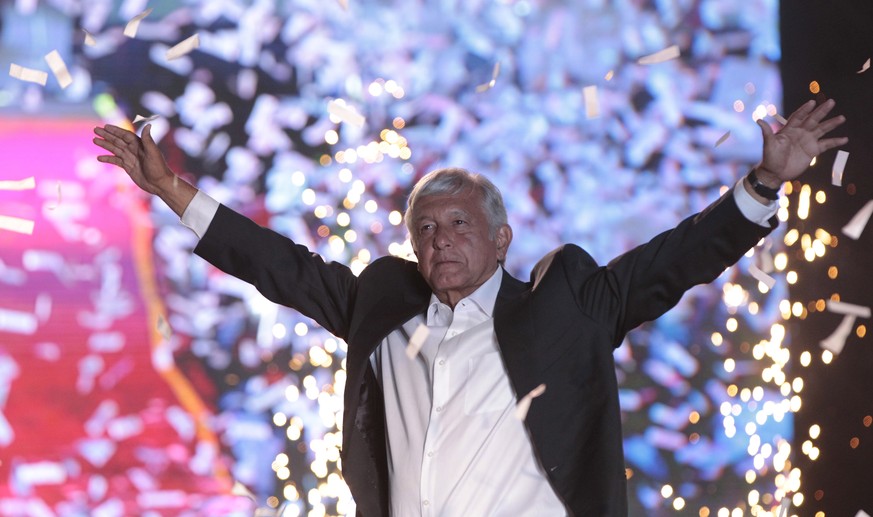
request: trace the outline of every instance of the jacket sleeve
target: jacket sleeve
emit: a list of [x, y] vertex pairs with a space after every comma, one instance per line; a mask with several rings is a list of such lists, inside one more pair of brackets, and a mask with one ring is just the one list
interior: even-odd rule
[[265, 297], [279, 304], [291, 307], [313, 319], [334, 335], [346, 340], [348, 332], [351, 308], [357, 284], [357, 278], [347, 266], [333, 262], [327, 263], [318, 255], [272, 230], [262, 227], [245, 217], [226, 207], [221, 205], [207, 231], [196, 247], [194, 252], [221, 270], [255, 286]]
[[598, 274], [590, 276], [579, 291], [579, 300], [582, 310], [614, 329], [612, 346], [619, 346], [627, 332], [644, 322], [654, 320], [677, 304], [686, 291], [696, 285], [712, 282], [726, 269], [737, 262], [741, 257], [777, 225], [774, 217], [767, 228], [748, 220], [740, 211], [730, 191], [703, 211], [680, 222], [674, 229], [661, 233], [649, 241], [615, 258]]

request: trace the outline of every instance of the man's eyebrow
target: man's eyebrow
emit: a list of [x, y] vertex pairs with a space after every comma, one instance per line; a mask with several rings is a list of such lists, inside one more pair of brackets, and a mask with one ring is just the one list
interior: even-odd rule
[[[446, 214], [448, 218], [455, 218], [459, 217], [464, 218], [470, 218], [470, 212], [459, 208], [449, 210]], [[434, 220], [437, 218], [427, 214], [422, 214], [417, 216], [412, 220], [418, 222], [425, 220]]]

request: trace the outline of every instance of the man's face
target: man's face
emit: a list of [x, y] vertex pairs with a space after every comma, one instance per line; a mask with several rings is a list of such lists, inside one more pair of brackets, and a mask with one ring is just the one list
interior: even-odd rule
[[441, 301], [452, 307], [461, 299], [472, 293], [493, 274], [499, 262], [504, 259], [512, 237], [511, 229], [507, 224], [496, 230], [494, 236], [490, 235], [489, 222], [482, 205], [481, 194], [476, 189], [469, 189], [459, 195], [435, 195], [418, 199], [414, 206], [412, 238], [421, 273], [433, 291]]

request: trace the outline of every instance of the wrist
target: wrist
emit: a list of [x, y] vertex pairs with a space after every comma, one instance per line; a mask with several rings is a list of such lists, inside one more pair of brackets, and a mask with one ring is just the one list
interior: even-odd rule
[[778, 177], [771, 173], [760, 168], [753, 168], [745, 178], [754, 193], [764, 199], [772, 201], [779, 199], [779, 192], [782, 182]]
[[770, 189], [778, 190], [781, 188], [783, 181], [778, 175], [764, 168], [759, 165], [753, 168], [750, 173], [757, 177], [758, 183]]

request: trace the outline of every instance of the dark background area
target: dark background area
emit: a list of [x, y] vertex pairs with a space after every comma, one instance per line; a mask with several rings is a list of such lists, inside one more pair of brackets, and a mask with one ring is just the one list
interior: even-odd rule
[[[832, 186], [830, 165], [837, 151], [827, 152], [801, 180], [813, 188], [827, 190], [827, 202], [813, 207], [807, 220], [801, 220], [792, 213], [788, 227], [810, 235], [820, 228], [839, 239], [822, 259], [807, 263], [799, 245], [789, 248], [789, 261], [798, 271], [798, 283], [792, 287], [792, 298], [812, 309], [804, 319], [792, 319], [792, 375], [804, 378], [803, 406], [795, 416], [795, 463], [802, 473], [800, 487], [806, 498], [800, 515], [856, 515], [860, 508], [869, 513], [873, 507], [873, 425], [873, 349], [864, 337], [869, 330], [870, 319], [858, 318], [842, 352], [829, 364], [822, 363], [820, 341], [829, 336], [840, 323], [842, 315], [814, 310], [815, 302], [838, 296], [841, 301], [870, 307], [873, 302], [869, 279], [873, 269], [870, 259], [873, 235], [868, 228], [857, 241], [842, 234], [841, 229], [873, 196], [873, 71], [857, 73], [873, 53], [873, 1], [826, 2], [799, 0], [781, 3], [782, 67], [785, 113], [789, 113], [811, 98], [836, 100], [835, 113], [844, 114], [848, 121], [835, 134], [851, 136], [844, 150], [850, 152], [841, 187]], [[806, 439], [821, 450], [815, 461], [800, 451]], [[797, 361], [803, 350], [812, 354], [812, 363], [806, 368]], [[822, 433], [814, 441], [810, 436], [810, 426], [818, 424]], [[814, 96], [809, 85], [816, 80], [821, 91]], [[830, 267], [837, 266], [838, 276], [833, 279], [827, 275]], [[790, 196], [794, 207], [799, 188]]]

